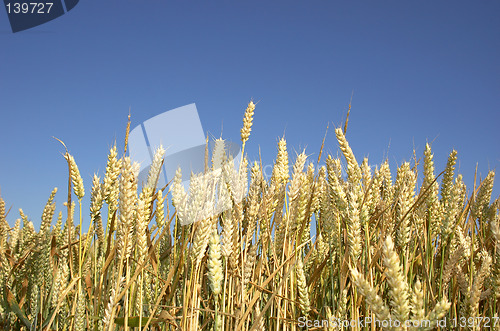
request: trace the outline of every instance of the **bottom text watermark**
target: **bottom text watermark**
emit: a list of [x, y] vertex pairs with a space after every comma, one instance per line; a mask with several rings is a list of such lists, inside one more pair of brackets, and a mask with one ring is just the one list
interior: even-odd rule
[[445, 317], [445, 318], [433, 321], [427, 320], [412, 320], [400, 321], [396, 319], [379, 320], [379, 319], [368, 317], [364, 317], [357, 319], [347, 319], [333, 318], [321, 320], [311, 320], [301, 316], [298, 320], [298, 326], [310, 328], [317, 327], [337, 328], [340, 327], [369, 327], [373, 325], [377, 328], [408, 327], [424, 328], [437, 327], [469, 327], [480, 326], [484, 328], [496, 327], [499, 321], [500, 317], [464, 317], [449, 319]]

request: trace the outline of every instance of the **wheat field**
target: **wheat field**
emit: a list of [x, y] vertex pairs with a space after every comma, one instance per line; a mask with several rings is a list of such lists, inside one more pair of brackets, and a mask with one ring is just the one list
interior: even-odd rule
[[[6, 220], [16, 217], [6, 211], [6, 202], [0, 197], [0, 329], [6, 330], [368, 330], [499, 329], [500, 265], [500, 198], [491, 198], [495, 174], [492, 170], [472, 188], [466, 188], [461, 175], [455, 173], [458, 152], [451, 151], [445, 169], [435, 170], [430, 144], [419, 159], [403, 163], [392, 173], [387, 162], [371, 167], [367, 159], [357, 160], [346, 139], [347, 119], [344, 127], [335, 129], [341, 157], [319, 154], [317, 162], [309, 162], [305, 152], [290, 157], [284, 137], [279, 140], [271, 177], [265, 179], [262, 163], [247, 161], [244, 151], [250, 136], [255, 107], [251, 101], [245, 111], [241, 136], [243, 157], [237, 164], [225, 151], [224, 139], [216, 139], [214, 151], [206, 151], [205, 174], [191, 176], [189, 191], [181, 183], [190, 176], [179, 171], [167, 187], [156, 187], [165, 151], [162, 147], [157, 148], [146, 183], [138, 183], [138, 165], [132, 162], [126, 151], [130, 120], [122, 155], [115, 146], [110, 149], [103, 179], [94, 174], [92, 189], [84, 188], [75, 158], [66, 151], [69, 192], [52, 191], [45, 206], [39, 232], [21, 209], [13, 229]], [[65, 213], [56, 214], [56, 195], [64, 204]], [[90, 211], [82, 210], [82, 199], [90, 199]], [[90, 229], [82, 229], [83, 219], [90, 220]]]

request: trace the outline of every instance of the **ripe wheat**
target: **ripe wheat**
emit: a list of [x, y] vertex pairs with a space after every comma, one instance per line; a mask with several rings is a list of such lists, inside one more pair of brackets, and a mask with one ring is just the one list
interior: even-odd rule
[[[167, 187], [157, 187], [165, 151], [162, 147], [157, 150], [146, 183], [138, 183], [138, 168], [126, 154], [120, 156], [115, 145], [110, 149], [104, 177], [93, 176], [90, 197], [85, 196], [83, 181], [73, 156], [65, 153], [74, 200], [60, 201], [57, 189], [53, 189], [41, 214], [42, 221], [39, 232], [21, 209], [17, 220], [8, 212], [5, 201], [0, 197], [0, 329], [47, 330], [111, 330], [134, 329], [177, 330], [298, 330], [304, 317], [312, 321], [312, 329], [333, 330], [332, 324], [313, 324], [319, 321], [356, 321], [367, 317], [380, 321], [428, 320], [430, 324], [422, 326], [389, 326], [385, 324], [351, 327], [358, 330], [387, 329], [401, 330], [434, 329], [443, 318], [456, 321], [465, 316], [484, 318], [466, 326], [477, 331], [500, 315], [500, 198], [492, 198], [495, 171], [489, 172], [473, 191], [465, 187], [462, 176], [455, 173], [458, 152], [452, 151], [442, 175], [436, 175], [431, 146], [426, 144], [423, 155], [422, 179], [418, 180], [419, 165], [405, 162], [398, 168], [394, 183], [388, 162], [372, 168], [366, 158], [359, 164], [342, 129], [334, 130], [343, 159], [327, 155], [322, 166], [309, 162], [305, 150], [297, 155], [289, 172], [289, 155], [285, 138], [279, 139], [276, 158], [270, 179], [264, 176], [262, 163], [253, 162], [249, 168], [244, 149], [240, 161], [231, 157], [223, 140], [218, 138], [205, 173], [192, 175], [190, 190], [184, 190], [181, 168]], [[249, 139], [256, 105], [250, 101], [245, 111], [241, 137], [243, 148]], [[83, 198], [90, 199], [90, 213], [81, 213]], [[67, 206], [67, 216], [60, 212], [54, 222], [56, 206]], [[81, 225], [89, 214], [90, 229], [85, 234]], [[75, 215], [77, 199], [80, 214]]]

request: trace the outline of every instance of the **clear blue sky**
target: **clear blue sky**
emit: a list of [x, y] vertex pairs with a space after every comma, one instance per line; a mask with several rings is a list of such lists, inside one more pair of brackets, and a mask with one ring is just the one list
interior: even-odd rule
[[[291, 154], [305, 147], [316, 158], [327, 124], [340, 125], [344, 119], [351, 94], [354, 90], [348, 138], [359, 161], [369, 155], [371, 165], [379, 164], [388, 156], [395, 177], [396, 165], [411, 159], [413, 147], [421, 157], [426, 141], [432, 141], [437, 171], [443, 171], [448, 153], [454, 148], [458, 150], [459, 170], [471, 186], [476, 165], [483, 179], [489, 169], [498, 169], [500, 162], [499, 126], [500, 120], [500, 1], [223, 1], [109, 0], [105, 1], [82, 1], [69, 13], [44, 25], [14, 34], [10, 30], [5, 10], [0, 9], [0, 189], [8, 207], [13, 207], [8, 222], [13, 225], [21, 206], [38, 228], [43, 207], [53, 187], [60, 188], [56, 200], [60, 211], [67, 192], [67, 168], [61, 153], [65, 150], [52, 136], [62, 139], [75, 157], [89, 195], [93, 172], [103, 175], [108, 151], [115, 139], [122, 148], [129, 106], [132, 111], [132, 127], [167, 110], [195, 102], [204, 130], [237, 142], [245, 107], [250, 99], [258, 101], [253, 129], [247, 149], [250, 159], [257, 159], [260, 146], [264, 163], [271, 163], [275, 155], [277, 138], [285, 133]], [[326, 150], [336, 154], [338, 150], [332, 128], [326, 140]], [[88, 195], [83, 215], [88, 218]], [[500, 194], [498, 179], [493, 195]]]

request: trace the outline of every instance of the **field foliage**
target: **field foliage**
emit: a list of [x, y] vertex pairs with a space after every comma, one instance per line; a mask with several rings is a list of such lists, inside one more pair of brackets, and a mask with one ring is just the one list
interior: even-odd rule
[[[39, 232], [21, 209], [19, 219], [6, 210], [6, 202], [0, 197], [0, 327], [4, 330], [105, 330], [128, 329], [179, 330], [332, 330], [345, 321], [378, 320], [379, 324], [351, 325], [349, 329], [383, 329], [399, 330], [436, 329], [438, 322], [447, 319], [446, 329], [456, 329], [452, 323], [476, 330], [496, 324], [499, 313], [500, 279], [500, 237], [499, 218], [500, 198], [491, 198], [495, 172], [491, 171], [472, 188], [466, 188], [461, 176], [455, 173], [457, 151], [451, 151], [445, 169], [434, 169], [432, 148], [427, 144], [423, 154], [391, 171], [388, 162], [372, 167], [365, 157], [360, 163], [347, 143], [346, 126], [334, 130], [340, 149], [340, 157], [320, 154], [316, 163], [310, 162], [305, 152], [289, 156], [285, 138], [279, 140], [272, 176], [265, 178], [260, 162], [250, 162], [244, 157], [235, 164], [227, 153], [222, 139], [215, 140], [215, 150], [206, 153], [206, 173], [190, 176], [190, 188], [186, 191], [181, 182], [191, 175], [180, 172], [166, 187], [156, 187], [165, 149], [158, 147], [146, 183], [137, 183], [138, 166], [115, 147], [111, 148], [103, 178], [94, 175], [92, 189], [85, 188], [74, 157], [66, 151], [65, 157], [69, 168], [68, 192], [57, 193], [58, 199], [65, 201], [64, 213], [55, 214], [57, 188], [51, 193], [43, 211]], [[251, 101], [245, 112], [242, 133], [242, 156], [250, 134], [255, 106]], [[407, 320], [428, 321], [428, 325], [397, 325]], [[82, 210], [82, 199], [91, 199], [90, 211]], [[91, 220], [89, 229], [82, 229], [83, 218]], [[10, 228], [7, 218], [16, 224]], [[465, 317], [478, 317], [473, 322]], [[216, 174], [208, 180], [207, 173]]]

